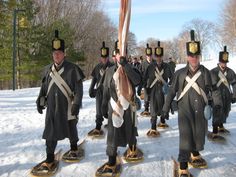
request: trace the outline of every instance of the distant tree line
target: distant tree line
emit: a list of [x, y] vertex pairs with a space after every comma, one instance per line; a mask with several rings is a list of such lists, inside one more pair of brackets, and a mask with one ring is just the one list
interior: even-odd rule
[[[51, 45], [51, 41], [54, 36], [54, 30], [58, 28], [60, 37], [65, 40], [66, 48], [66, 54], [69, 60], [78, 64], [81, 66], [87, 78], [89, 77], [92, 69], [98, 61], [100, 54], [100, 49], [102, 41], [106, 41], [106, 45], [110, 48], [110, 56], [114, 46], [114, 43], [117, 39], [117, 25], [112, 22], [103, 10], [101, 0], [35, 0], [0, 0], [0, 89], [11, 89], [12, 85], [13, 65], [12, 66], [13, 16], [13, 9], [22, 9], [26, 11], [17, 13], [16, 54], [16, 74], [17, 88], [34, 87], [40, 85], [41, 79], [41, 72], [43, 67], [51, 62], [52, 58]], [[222, 9], [218, 24], [200, 19], [194, 19], [184, 25], [183, 29], [177, 37], [168, 41], [161, 41], [165, 49], [165, 58], [173, 57], [181, 63], [185, 62], [185, 44], [189, 39], [189, 29], [195, 29], [196, 34], [196, 38], [202, 42], [202, 47], [203, 55], [207, 55], [207, 50], [209, 46], [220, 46], [227, 45], [230, 52], [236, 54], [236, 0], [226, 0]], [[158, 39], [151, 38], [137, 44], [135, 33], [129, 32], [128, 43], [128, 55], [137, 56], [144, 55], [146, 43], [149, 42], [152, 47], [155, 47]]]
[[[89, 77], [91, 71], [100, 56], [100, 50], [103, 40], [111, 48], [110, 52], [111, 52], [117, 39], [117, 28], [103, 11], [100, 0], [59, 0], [4, 0], [0, 0], [0, 82], [0, 89], [8, 89], [12, 88], [12, 76], [13, 74], [12, 63], [13, 23], [13, 9], [22, 9], [26, 11], [17, 13], [17, 31], [16, 40], [17, 38], [16, 74], [17, 88], [32, 87], [39, 86], [41, 78], [40, 74], [43, 67], [51, 62], [52, 58], [51, 45], [51, 41], [54, 37], [54, 30], [58, 28], [60, 37], [65, 40], [66, 50], [66, 54], [69, 60], [78, 64], [81, 66], [86, 76]], [[135, 34], [130, 33], [130, 43], [129, 47], [130, 51], [134, 51], [136, 44]]]

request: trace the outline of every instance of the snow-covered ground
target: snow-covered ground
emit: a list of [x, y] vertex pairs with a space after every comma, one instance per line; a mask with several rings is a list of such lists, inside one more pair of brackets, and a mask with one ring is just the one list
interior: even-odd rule
[[[40, 88], [31, 88], [13, 91], [9, 90], [0, 91], [0, 177], [25, 177], [29, 176], [29, 169], [45, 158], [45, 141], [41, 139], [42, 134], [44, 127], [44, 119], [45, 115], [38, 114], [36, 108], [35, 101]], [[121, 176], [126, 177], [172, 177], [172, 165], [171, 156], [177, 158], [178, 152], [178, 141], [179, 139], [177, 121], [177, 112], [173, 115], [170, 115], [170, 119], [168, 123], [171, 127], [167, 130], [160, 130], [161, 134], [160, 138], [147, 138], [146, 133], [150, 127], [150, 122], [149, 118], [139, 117], [138, 133], [139, 131], [138, 146], [144, 151], [144, 161], [137, 164], [133, 164], [123, 163], [123, 171]], [[190, 168], [194, 176], [209, 177], [217, 177], [221, 176], [228, 177], [236, 176], [236, 104], [234, 104], [225, 127], [230, 130], [231, 134], [226, 136], [227, 144], [219, 144], [210, 142], [206, 139], [205, 151], [200, 152], [208, 163], [208, 169], [201, 170]], [[91, 139], [87, 138], [85, 145], [85, 157], [80, 163], [69, 164], [62, 162], [60, 164], [60, 169], [56, 176], [59, 177], [90, 177], [94, 176], [96, 169], [108, 160], [105, 153], [106, 147], [106, 139]], [[87, 132], [95, 127], [95, 99], [88, 98], [88, 90], [90, 81], [84, 81], [84, 88], [83, 107], [80, 112], [78, 127], [78, 133], [81, 140], [86, 137]], [[69, 140], [63, 140], [58, 143], [57, 149], [62, 148], [65, 152], [69, 147]], [[210, 69], [216, 66], [216, 61], [208, 61], [203, 64]], [[119, 148], [119, 153], [122, 154], [126, 148]], [[236, 65], [229, 64], [236, 72]], [[209, 128], [211, 131], [211, 123], [209, 120]]]

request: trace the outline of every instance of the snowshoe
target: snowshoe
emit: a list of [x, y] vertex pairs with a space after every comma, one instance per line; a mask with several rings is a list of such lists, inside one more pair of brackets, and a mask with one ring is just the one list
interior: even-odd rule
[[144, 111], [139, 114], [144, 117], [149, 117], [151, 115], [150, 112], [146, 111]]
[[100, 176], [101, 177], [119, 177], [121, 173], [121, 169], [122, 169], [120, 158], [117, 157], [116, 162], [117, 163], [113, 166], [109, 166], [108, 163], [103, 164], [100, 168], [98, 168], [95, 174], [96, 177]]
[[205, 159], [202, 158], [201, 155], [195, 156], [191, 155], [190, 162], [189, 160], [189, 165], [193, 167], [194, 168], [207, 168], [207, 161], [206, 163]]
[[218, 133], [223, 134], [230, 134], [230, 131], [228, 130], [223, 127], [218, 127]]
[[216, 142], [225, 142], [226, 140], [224, 137], [219, 135], [212, 132], [208, 132], [207, 137], [209, 141]]
[[172, 156], [173, 163], [173, 167], [174, 165], [173, 170], [173, 177], [193, 177], [193, 176], [189, 171], [188, 169], [184, 170], [182, 170], [179, 168], [179, 164]]
[[169, 127], [170, 126], [166, 123], [161, 123], [160, 121], [157, 125], [158, 128], [165, 129]]
[[64, 161], [70, 163], [78, 162], [82, 160], [84, 158], [85, 154], [84, 150], [83, 145], [85, 141], [84, 139], [78, 146], [78, 149], [74, 151], [73, 150], [69, 150], [63, 154], [62, 159]]
[[133, 148], [132, 149], [128, 148], [124, 153], [123, 155], [125, 160], [128, 162], [134, 163], [139, 162], [143, 160], [143, 152], [139, 149], [136, 147], [135, 151], [133, 146]]
[[159, 137], [160, 135], [160, 134], [157, 130], [151, 129], [147, 132], [147, 136], [152, 137]]
[[95, 128], [96, 129], [91, 130], [88, 134], [89, 137], [100, 138], [102, 138], [104, 135], [104, 131], [101, 129], [99, 130]]
[[55, 155], [55, 160], [51, 163], [46, 163], [46, 161], [45, 160], [41, 162], [35, 166], [34, 166], [30, 172], [31, 177], [49, 177], [55, 175], [58, 170], [59, 166], [59, 161], [61, 154], [62, 150], [59, 150]]
[[178, 177], [193, 177], [193, 175], [188, 171], [190, 170], [183, 170], [179, 169], [178, 172]]

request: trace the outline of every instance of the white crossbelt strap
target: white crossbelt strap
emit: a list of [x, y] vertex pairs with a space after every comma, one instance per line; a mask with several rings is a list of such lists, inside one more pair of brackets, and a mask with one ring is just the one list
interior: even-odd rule
[[[202, 95], [203, 98], [206, 104], [208, 104], [208, 100], [206, 95], [204, 91], [203, 91], [201, 87], [200, 88], [196, 82], [194, 82], [192, 86], [196, 92], [200, 95]], [[188, 75], [186, 78], [187, 83], [188, 82], [192, 81], [191, 80], [191, 79]]]
[[50, 90], [53, 83], [55, 83], [61, 91], [66, 98], [67, 98], [68, 104], [68, 108], [67, 112], [68, 116], [68, 120], [71, 120], [76, 118], [76, 116], [72, 116], [71, 113], [72, 102], [73, 97], [73, 93], [68, 85], [63, 79], [63, 78], [59, 75], [63, 73], [64, 69], [63, 67], [58, 73], [56, 70], [53, 64], [52, 69], [51, 73], [50, 71], [50, 76], [52, 79], [49, 84], [49, 87], [47, 93], [48, 94]]
[[105, 70], [104, 69], [100, 69], [99, 72], [100, 76], [100, 80], [99, 81], [96, 85], [96, 89], [95, 87], [96, 90], [101, 84], [105, 73]]
[[[54, 82], [54, 80], [51, 80], [49, 84], [46, 96], [47, 96]], [[58, 72], [59, 76], [60, 75], [64, 72], [64, 67], [62, 67]], [[49, 73], [49, 75], [50, 75], [50, 74]]]
[[105, 72], [104, 69], [101, 69], [99, 72], [101, 77], [102, 77]]
[[187, 84], [184, 88], [179, 97], [177, 100], [178, 101], [184, 96], [191, 87], [193, 87], [196, 92], [200, 95], [202, 95], [205, 102], [207, 105], [208, 100], [206, 95], [204, 91], [197, 85], [196, 81], [199, 77], [201, 74], [201, 73], [199, 70], [191, 79], [188, 75], [185, 79], [188, 83]]
[[227, 74], [227, 72], [224, 73], [224, 74], [220, 71], [219, 70], [218, 76], [220, 79], [217, 84], [217, 87], [219, 87], [222, 83], [227, 87], [231, 94], [231, 92], [230, 86], [226, 78]]
[[164, 84], [166, 84], [166, 82], [163, 78], [162, 76], [164, 72], [164, 70], [161, 70], [161, 73], [157, 67], [155, 68], [156, 72], [155, 70], [155, 76], [156, 78], [155, 79], [150, 86], [151, 89], [155, 84], [157, 81], [160, 81]]

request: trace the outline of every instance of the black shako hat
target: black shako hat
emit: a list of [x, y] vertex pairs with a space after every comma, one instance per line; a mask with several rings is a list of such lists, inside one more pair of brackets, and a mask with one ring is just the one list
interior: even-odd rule
[[105, 41], [103, 41], [102, 44], [102, 46], [100, 50], [101, 52], [101, 57], [105, 58], [109, 56], [109, 48], [105, 46]]
[[65, 45], [64, 40], [59, 38], [59, 31], [57, 30], [55, 30], [55, 37], [52, 41], [52, 51], [59, 50], [64, 52], [65, 48]]
[[227, 46], [224, 46], [224, 51], [219, 52], [219, 62], [226, 63], [230, 62], [228, 60], [229, 53], [227, 51]]
[[193, 55], [199, 55], [201, 54], [200, 43], [199, 41], [195, 41], [195, 39], [194, 30], [191, 30], [190, 33], [191, 41], [186, 43], [186, 49], [188, 57], [190, 54], [190, 56]]
[[146, 46], [145, 52], [147, 56], [151, 56], [152, 54], [152, 48], [148, 46], [150, 45], [147, 43]]
[[118, 39], [115, 43], [115, 46], [113, 51], [112, 54], [113, 57], [117, 55], [115, 54], [119, 54], [120, 52], [120, 50], [118, 48], [118, 41], [119, 43]]
[[157, 42], [157, 47], [155, 49], [155, 56], [160, 57], [164, 55], [164, 51], [162, 47], [160, 47], [160, 41]]

